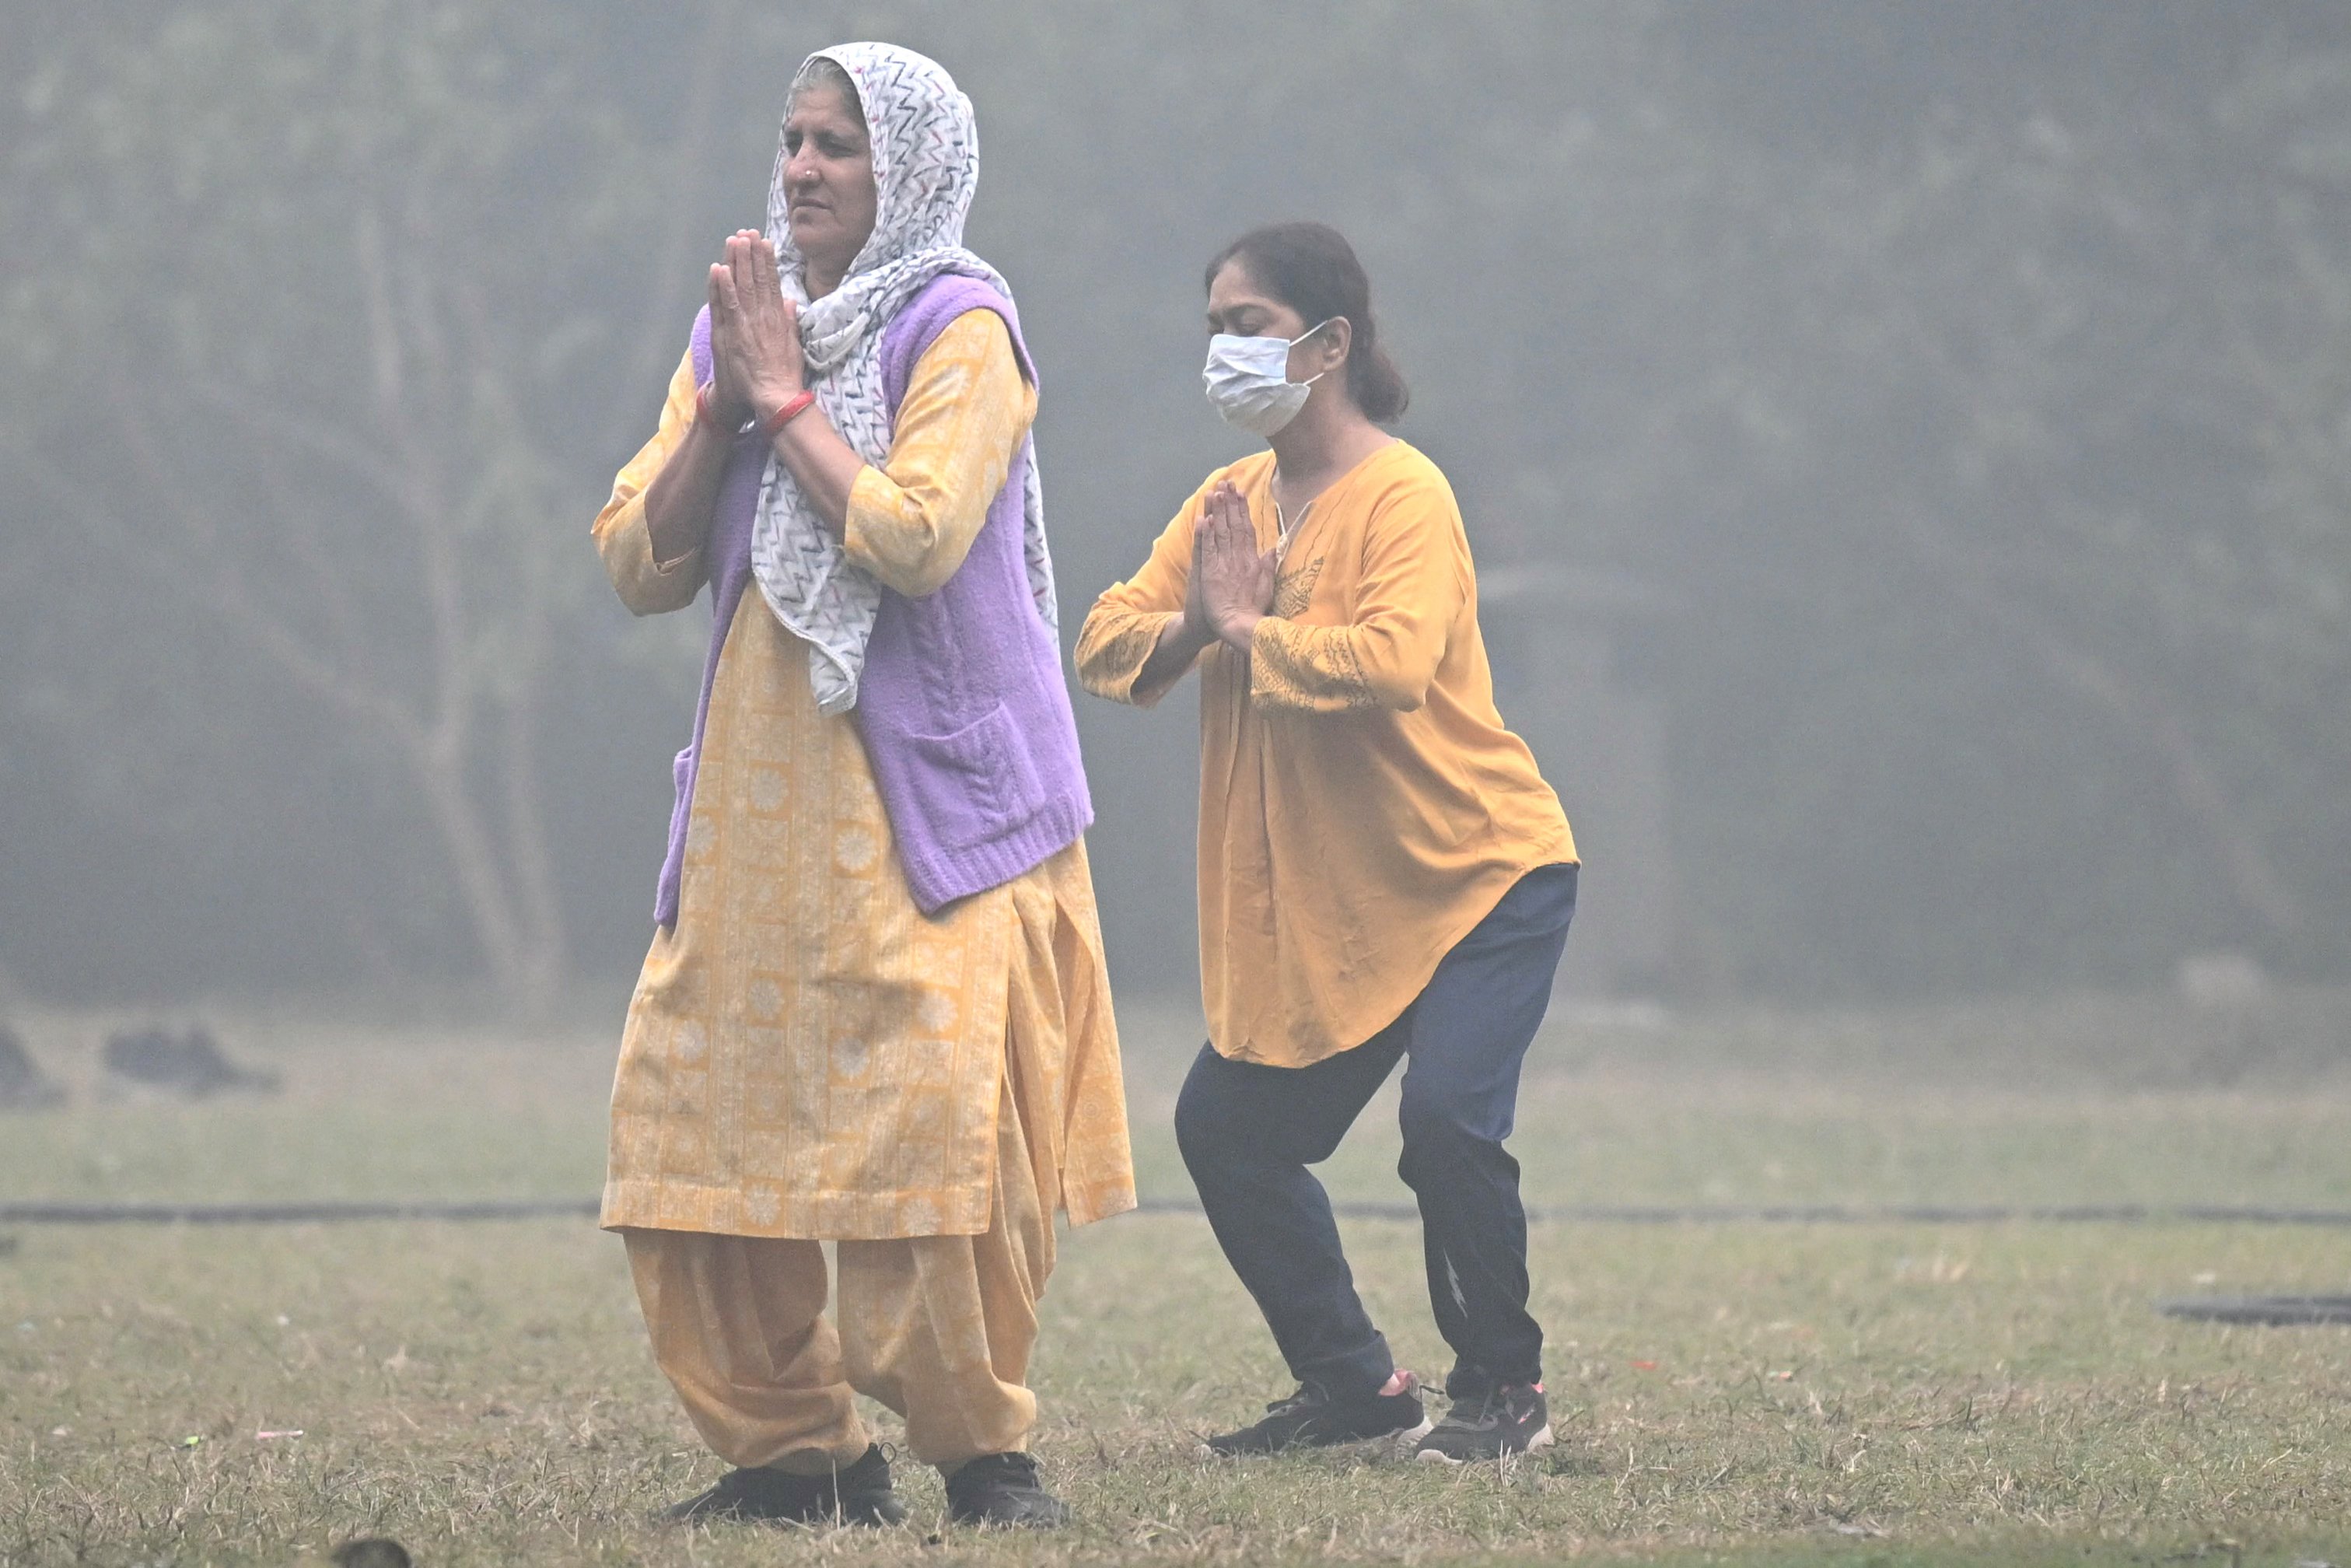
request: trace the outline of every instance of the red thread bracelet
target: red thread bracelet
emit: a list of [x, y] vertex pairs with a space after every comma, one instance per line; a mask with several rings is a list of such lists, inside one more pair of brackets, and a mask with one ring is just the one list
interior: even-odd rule
[[786, 401], [760, 427], [762, 434], [771, 438], [788, 423], [816, 402], [814, 392], [803, 389]]
[[705, 383], [697, 386], [695, 396], [696, 423], [716, 426], [720, 422], [711, 402], [712, 384]]

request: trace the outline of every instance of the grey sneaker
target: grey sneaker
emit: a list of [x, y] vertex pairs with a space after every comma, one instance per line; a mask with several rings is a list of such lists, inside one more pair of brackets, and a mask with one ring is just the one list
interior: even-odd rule
[[1421, 1461], [1456, 1465], [1480, 1460], [1493, 1460], [1544, 1448], [1554, 1440], [1543, 1392], [1540, 1385], [1499, 1385], [1455, 1399], [1447, 1416], [1420, 1439], [1416, 1457]]
[[1225, 1457], [1277, 1453], [1292, 1448], [1330, 1447], [1389, 1439], [1409, 1443], [1429, 1432], [1416, 1379], [1405, 1371], [1403, 1390], [1394, 1395], [1371, 1394], [1343, 1401], [1335, 1400], [1316, 1385], [1303, 1385], [1290, 1397], [1269, 1405], [1267, 1417], [1249, 1427], [1207, 1438], [1204, 1445], [1211, 1454]]

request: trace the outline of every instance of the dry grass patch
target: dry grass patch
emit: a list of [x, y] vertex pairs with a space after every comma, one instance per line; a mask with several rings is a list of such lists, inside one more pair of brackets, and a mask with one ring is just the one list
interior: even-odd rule
[[[2320, 1228], [2144, 1226], [1535, 1228], [1534, 1259], [1562, 1445], [1539, 1462], [1456, 1473], [1340, 1454], [1234, 1466], [1202, 1460], [1194, 1435], [1244, 1419], [1286, 1386], [1261, 1325], [1196, 1218], [1134, 1216], [1071, 1236], [1047, 1302], [1038, 1449], [1080, 1523], [1053, 1538], [988, 1539], [941, 1529], [937, 1479], [906, 1472], [918, 1528], [880, 1534], [657, 1530], [646, 1516], [715, 1473], [649, 1361], [617, 1241], [577, 1222], [202, 1229], [21, 1228], [0, 1244], [0, 1563], [280, 1563], [364, 1531], [399, 1536], [428, 1564], [899, 1561], [1062, 1563], [1600, 1560], [1865, 1564], [2128, 1562], [2351, 1560], [2351, 1330], [2219, 1328], [2163, 1320], [2151, 1303], [2171, 1293], [2351, 1291], [2351, 1235]], [[1956, 1051], [1905, 1077], [1841, 1047], [1832, 1021], [1802, 1072], [1773, 1069], [1786, 1019], [1740, 1034], [1557, 1031], [1538, 1047], [1516, 1143], [1534, 1200], [1549, 1203], [2197, 1201], [2351, 1206], [2351, 1095], [2323, 1061], [2228, 1084], [1964, 1072], [1966, 1030], [1881, 1020], [1881, 1033]], [[187, 1106], [103, 1102], [95, 1092], [96, 1020], [50, 1018], [27, 1032], [78, 1097], [68, 1113], [0, 1122], [0, 1193], [18, 1197], [575, 1197], [597, 1185], [611, 1042], [602, 1030], [533, 1041], [481, 1030], [340, 1031], [267, 1019], [220, 1030], [233, 1052], [286, 1074], [281, 1099]], [[1370, 1221], [1349, 1228], [1364, 1291], [1407, 1365], [1441, 1374], [1412, 1227]], [[1190, 1049], [1182, 1019], [1130, 1018], [1139, 1156], [1147, 1190], [1184, 1190], [1163, 1113]], [[1392, 1122], [1378, 1104], [1327, 1174], [1341, 1194], [1397, 1200]]]

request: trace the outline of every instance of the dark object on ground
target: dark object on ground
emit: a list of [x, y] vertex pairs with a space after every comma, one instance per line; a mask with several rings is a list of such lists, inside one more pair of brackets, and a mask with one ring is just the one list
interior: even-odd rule
[[876, 1444], [851, 1466], [826, 1475], [801, 1476], [765, 1468], [733, 1469], [711, 1489], [666, 1511], [661, 1518], [674, 1522], [757, 1522], [817, 1524], [834, 1522], [879, 1526], [903, 1523], [907, 1512], [893, 1490], [888, 1461]]
[[340, 1568], [412, 1568], [412, 1556], [402, 1544], [389, 1538], [364, 1538], [344, 1542], [331, 1552], [330, 1560]]
[[1293, 1395], [1268, 1405], [1266, 1417], [1250, 1427], [1207, 1438], [1204, 1446], [1212, 1454], [1222, 1457], [1272, 1454], [1296, 1448], [1335, 1447], [1388, 1439], [1400, 1443], [1423, 1437], [1430, 1431], [1416, 1382], [1408, 1379], [1405, 1390], [1394, 1395], [1368, 1394], [1343, 1400], [1333, 1399], [1317, 1385], [1301, 1385]]
[[67, 1097], [64, 1089], [42, 1071], [26, 1049], [19, 1036], [6, 1025], [0, 1023], [0, 1110], [47, 1110], [63, 1104]]
[[2351, 1296], [2272, 1295], [2268, 1296], [2181, 1298], [2159, 1301], [2157, 1309], [2166, 1316], [2190, 1321], [2270, 1326], [2287, 1326], [2318, 1324], [2351, 1324]]
[[103, 1058], [106, 1070], [114, 1079], [195, 1100], [224, 1092], [271, 1093], [278, 1090], [280, 1080], [277, 1072], [239, 1067], [227, 1060], [208, 1030], [198, 1025], [174, 1036], [161, 1028], [151, 1027], [111, 1034], [105, 1043]]
[[1042, 1487], [1037, 1464], [1027, 1453], [1005, 1453], [977, 1458], [963, 1464], [947, 1476], [945, 1482], [950, 1516], [957, 1523], [982, 1527], [1052, 1529], [1068, 1523], [1069, 1509]]
[[1502, 1385], [1466, 1392], [1453, 1399], [1448, 1415], [1419, 1441], [1416, 1457], [1421, 1461], [1458, 1465], [1481, 1460], [1498, 1460], [1550, 1447], [1553, 1437], [1543, 1391], [1537, 1385]]

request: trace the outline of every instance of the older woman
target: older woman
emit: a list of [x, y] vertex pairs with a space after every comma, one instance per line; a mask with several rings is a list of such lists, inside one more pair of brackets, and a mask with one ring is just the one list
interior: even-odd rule
[[[1053, 1524], [1065, 1516], [1024, 1451], [1037, 1406], [1024, 1383], [1060, 1209], [1081, 1224], [1134, 1205], [1118, 1054], [1082, 833], [1092, 819], [1061, 662], [1029, 429], [1037, 389], [1007, 285], [959, 243], [977, 171], [971, 104], [935, 62], [893, 47], [856, 43], [811, 55], [792, 85], [765, 233], [730, 237], [653, 439], [621, 473], [593, 534], [621, 600], [638, 614], [679, 610], [709, 588], [716, 622], [656, 900], [656, 931], [630, 1008], [615, 1083], [603, 1225], [622, 1234], [656, 1357], [706, 1443], [737, 1469], [672, 1517], [893, 1521], [903, 1517], [885, 1458], [855, 1413], [852, 1390], [901, 1413], [913, 1455], [943, 1469], [951, 1517], [978, 1523]], [[838, 1242], [840, 1322], [828, 1322], [825, 1239]]]
[[[1208, 1440], [1223, 1455], [1403, 1437], [1425, 1458], [1454, 1462], [1520, 1453], [1550, 1442], [1515, 1163], [1507, 1151], [1520, 1063], [1546, 1006], [1575, 900], [1576, 849], [1558, 800], [1495, 708], [1464, 524], [1444, 476], [1425, 455], [1379, 428], [1405, 407], [1405, 383], [1375, 340], [1367, 279], [1345, 239], [1322, 225], [1290, 224], [1249, 233], [1207, 268], [1208, 395], [1228, 419], [1271, 448], [1212, 474], [1165, 528], [1139, 573], [1102, 595], [1079, 639], [1080, 678], [1097, 695], [1148, 706], [1196, 664], [1201, 669], [1200, 945], [1209, 1042], [1195, 1061], [1176, 1111], [1182, 1153], [1228, 1258], [1258, 1301], [1301, 1388], [1254, 1425]], [[1396, 1368], [1355, 1292], [1324, 1191], [1305, 1167], [1326, 1157], [1401, 1058], [1404, 1176], [1420, 1202], [1431, 1304], [1457, 1359], [1447, 1385], [1451, 1413], [1430, 1430], [1413, 1376]]]

